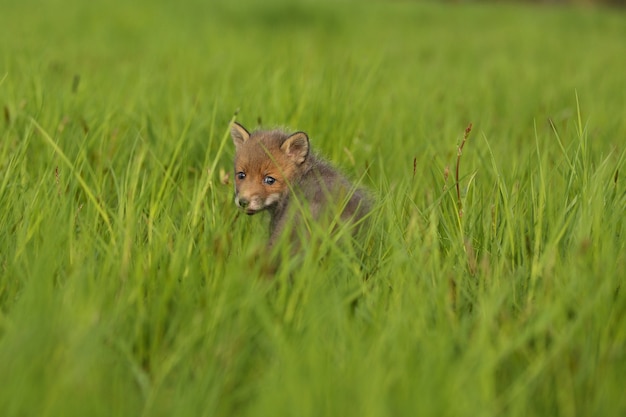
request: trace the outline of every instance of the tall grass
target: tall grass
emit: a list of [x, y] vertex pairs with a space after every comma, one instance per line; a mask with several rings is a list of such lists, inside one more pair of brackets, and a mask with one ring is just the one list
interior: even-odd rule
[[[626, 56], [624, 16], [600, 10], [481, 5], [451, 6], [405, 2], [286, 3], [122, 2], [49, 1], [5, 4], [0, 19], [0, 315], [0, 408], [2, 416], [221, 415], [547, 415], [623, 415], [626, 411], [623, 386], [626, 369], [625, 228], [626, 190], [624, 186], [626, 121], [623, 70]], [[232, 202], [232, 147], [227, 129], [234, 118], [249, 126], [284, 126], [309, 132], [313, 147], [377, 196], [365, 236], [350, 250], [314, 226], [312, 243], [297, 263], [285, 256], [274, 280], [265, 279], [267, 218], [241, 216]], [[474, 126], [457, 158], [466, 125]]]

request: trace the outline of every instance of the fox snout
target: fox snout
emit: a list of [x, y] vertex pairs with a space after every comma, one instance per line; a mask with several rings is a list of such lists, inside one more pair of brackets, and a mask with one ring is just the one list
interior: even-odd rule
[[235, 204], [240, 208], [246, 212], [248, 214], [254, 214], [258, 209], [255, 210], [255, 207], [258, 205], [255, 203], [251, 205], [252, 201], [251, 199], [245, 197], [239, 196], [237, 193], [235, 196]]
[[243, 198], [236, 198], [236, 202], [237, 204], [240, 208], [244, 209], [249, 205], [249, 201], [247, 199]]
[[237, 206], [246, 212], [246, 214], [252, 215], [265, 208], [262, 198], [258, 196], [247, 197], [236, 194], [235, 198], [235, 202]]
[[262, 195], [255, 194], [251, 195], [244, 195], [240, 193], [236, 192], [235, 199], [235, 204], [240, 208], [246, 212], [244, 213], [251, 215], [268, 208], [276, 204], [280, 199], [280, 193], [273, 193], [266, 196]]

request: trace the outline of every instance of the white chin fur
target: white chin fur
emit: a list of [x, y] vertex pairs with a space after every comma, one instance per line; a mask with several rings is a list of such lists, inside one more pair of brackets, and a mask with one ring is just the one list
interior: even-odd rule
[[278, 193], [273, 193], [275, 194], [271, 194], [266, 198], [265, 203], [265, 207], [268, 207], [276, 203], [280, 200], [280, 194]]
[[240, 203], [240, 199], [239, 195], [235, 195], [235, 203], [238, 207], [243, 209], [250, 213], [259, 211], [267, 208], [272, 205], [276, 203], [280, 200], [280, 193], [275, 193], [271, 194], [263, 200], [256, 196], [251, 198], [249, 203], [247, 207], [242, 207]]

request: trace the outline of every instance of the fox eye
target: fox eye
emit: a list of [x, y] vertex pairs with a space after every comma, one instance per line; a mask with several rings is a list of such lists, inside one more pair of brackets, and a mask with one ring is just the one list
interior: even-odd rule
[[272, 185], [275, 183], [276, 179], [270, 176], [265, 176], [263, 180], [263, 183], [267, 185]]
[[238, 172], [237, 171], [236, 176], [238, 180], [243, 180], [246, 176], [247, 175], [243, 172]]

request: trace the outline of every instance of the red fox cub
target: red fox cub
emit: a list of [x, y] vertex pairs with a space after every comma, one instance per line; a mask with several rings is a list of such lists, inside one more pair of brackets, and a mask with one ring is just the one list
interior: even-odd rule
[[303, 207], [308, 209], [312, 218], [318, 220], [324, 215], [338, 216], [343, 221], [359, 222], [369, 211], [370, 204], [366, 195], [362, 190], [357, 189], [341, 174], [329, 164], [310, 152], [309, 137], [303, 132], [288, 134], [279, 130], [260, 130], [250, 133], [240, 124], [234, 122], [231, 128], [231, 134], [236, 150], [234, 163], [235, 175], [235, 204], [250, 216], [266, 209], [270, 214], [270, 247], [276, 242], [281, 234], [287, 227], [291, 228], [290, 233], [294, 233], [294, 228], [300, 221]]

